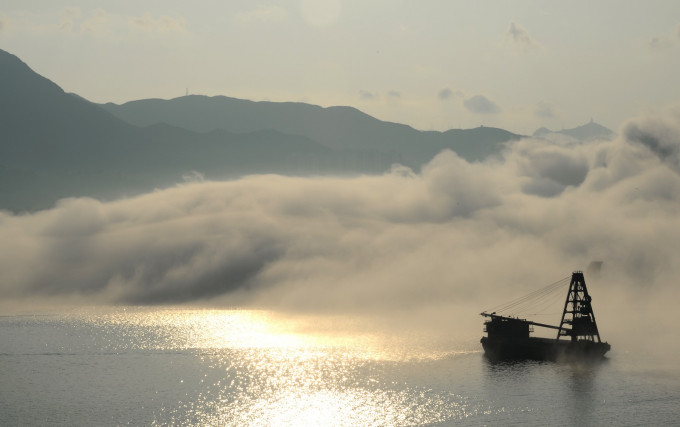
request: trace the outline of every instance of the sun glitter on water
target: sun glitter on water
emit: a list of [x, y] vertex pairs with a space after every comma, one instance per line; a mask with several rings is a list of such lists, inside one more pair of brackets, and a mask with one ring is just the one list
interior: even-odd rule
[[[162, 317], [172, 316], [163, 320], [179, 325], [178, 330], [186, 334], [189, 348], [212, 349], [213, 353], [204, 357], [215, 375], [214, 379], [201, 394], [200, 399], [181, 411], [193, 411], [199, 424], [218, 425], [365, 425], [392, 424], [418, 424], [438, 421], [457, 406], [408, 388], [395, 389], [380, 379], [383, 374], [380, 361], [402, 358], [403, 351], [392, 346], [385, 346], [385, 340], [378, 335], [330, 332], [320, 319], [291, 319], [271, 312], [239, 310], [235, 311], [186, 311], [157, 313]], [[310, 323], [322, 328], [325, 333], [311, 333]]]
[[[425, 424], [463, 416], [464, 410], [457, 396], [444, 396], [402, 383], [394, 383], [394, 377], [408, 377], [412, 369], [401, 370], [415, 360], [431, 361], [452, 356], [455, 352], [436, 350], [407, 335], [365, 331], [364, 319], [290, 316], [262, 310], [218, 310], [162, 308], [125, 308], [72, 316], [85, 325], [94, 325], [99, 348], [121, 354], [144, 354], [168, 365], [162, 381], [173, 384], [173, 394], [181, 390], [184, 397], [155, 415], [158, 425], [170, 420], [183, 424], [208, 425], [400, 425]], [[123, 346], [109, 347], [109, 342], [125, 342]]]
[[310, 344], [304, 336], [295, 334], [286, 329], [284, 324], [277, 323], [270, 313], [262, 311], [239, 310], [237, 311], [204, 311], [192, 312], [186, 321], [190, 324], [193, 331], [192, 338], [192, 347], [199, 348], [213, 348], [218, 349], [225, 348], [240, 349], [247, 348], [270, 349], [298, 348]]

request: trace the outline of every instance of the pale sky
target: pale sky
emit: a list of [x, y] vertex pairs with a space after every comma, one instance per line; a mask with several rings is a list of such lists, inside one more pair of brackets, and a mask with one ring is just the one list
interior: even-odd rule
[[186, 94], [223, 95], [253, 100], [300, 101], [324, 106], [350, 105], [383, 120], [405, 123], [421, 130], [496, 126], [527, 135], [542, 125], [554, 129], [574, 127], [592, 119], [616, 131], [624, 120], [653, 108], [676, 104], [680, 101], [680, 1], [657, 1], [402, 1], [288, 0], [284, 1], [76, 0], [4, 0], [0, 5], [0, 48], [18, 56], [31, 67], [63, 88], [95, 102], [122, 102], [145, 98], [173, 98]]

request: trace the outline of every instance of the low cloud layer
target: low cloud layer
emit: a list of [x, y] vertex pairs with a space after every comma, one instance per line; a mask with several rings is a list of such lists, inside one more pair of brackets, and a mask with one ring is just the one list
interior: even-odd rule
[[680, 107], [667, 112], [666, 114], [656, 115], [639, 120], [631, 120], [624, 128], [624, 132], [625, 136], [629, 141], [643, 145], [654, 153], [664, 162], [680, 173], [680, 145], [678, 142], [678, 135], [680, 135]]
[[680, 267], [680, 174], [678, 159], [680, 117], [673, 111], [630, 121], [619, 140], [582, 144], [526, 139], [509, 146], [502, 160], [470, 164], [446, 150], [416, 174], [398, 165], [386, 175], [349, 178], [296, 178], [271, 175], [253, 176], [230, 182], [196, 182], [130, 199], [106, 203], [84, 198], [63, 200], [51, 210], [21, 215], [0, 213], [0, 290], [6, 302], [74, 298], [99, 303], [151, 304], [212, 302], [223, 306], [250, 305], [309, 311], [436, 313], [450, 320], [455, 307], [476, 312], [565, 276], [595, 260], [604, 261], [603, 280], [594, 294], [631, 298], [669, 293], [676, 296]]

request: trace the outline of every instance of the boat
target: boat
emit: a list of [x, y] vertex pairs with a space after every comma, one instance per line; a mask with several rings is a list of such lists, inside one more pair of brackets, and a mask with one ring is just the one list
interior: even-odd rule
[[[611, 348], [610, 344], [601, 340], [591, 303], [592, 299], [588, 292], [583, 272], [575, 271], [572, 275], [559, 327], [516, 317], [501, 315], [497, 312], [525, 305], [536, 299], [542, 299], [562, 287], [568, 278], [564, 279], [507, 304], [500, 309], [491, 313], [483, 312], [480, 314], [488, 319], [484, 324], [487, 335], [480, 340], [486, 357], [492, 360], [516, 360], [527, 359], [552, 361], [593, 360], [602, 359]], [[535, 327], [539, 327], [558, 330], [555, 338], [542, 338], [529, 336]]]

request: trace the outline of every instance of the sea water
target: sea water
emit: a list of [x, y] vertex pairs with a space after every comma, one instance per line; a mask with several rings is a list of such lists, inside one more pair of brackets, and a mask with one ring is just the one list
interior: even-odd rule
[[615, 345], [605, 362], [586, 364], [566, 364], [539, 362], [493, 363], [484, 357], [478, 342], [458, 342], [455, 337], [431, 337], [347, 328], [340, 334], [332, 327], [311, 328], [308, 320], [290, 320], [267, 311], [117, 308], [0, 317], [0, 425], [212, 425], [301, 426], [305, 425], [392, 426], [431, 425], [679, 425], [680, 421], [680, 370], [672, 363], [656, 363], [653, 355], [630, 352]]

